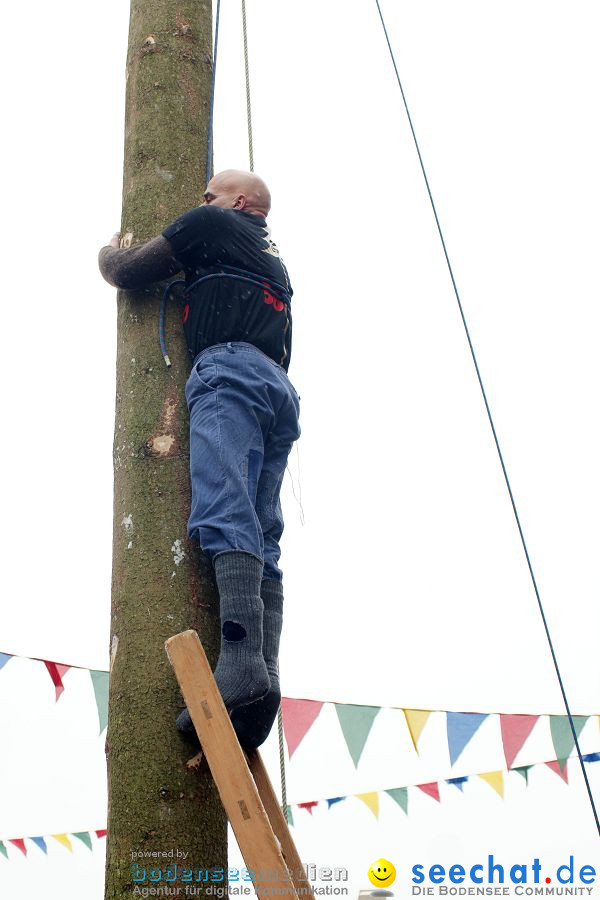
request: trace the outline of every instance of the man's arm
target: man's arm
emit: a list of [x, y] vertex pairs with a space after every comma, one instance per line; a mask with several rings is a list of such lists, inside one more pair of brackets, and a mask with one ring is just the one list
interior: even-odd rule
[[119, 234], [112, 237], [111, 243], [100, 250], [98, 260], [100, 271], [105, 280], [114, 287], [127, 290], [134, 290], [155, 282], [163, 280], [181, 271], [182, 265], [174, 258], [169, 241], [161, 235], [147, 242], [125, 249], [118, 249]]

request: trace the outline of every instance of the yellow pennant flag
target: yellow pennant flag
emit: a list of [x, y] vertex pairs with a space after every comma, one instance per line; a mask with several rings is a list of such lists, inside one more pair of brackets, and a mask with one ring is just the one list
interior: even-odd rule
[[504, 784], [502, 771], [492, 771], [494, 772], [483, 773], [479, 773], [479, 777], [485, 781], [498, 793], [501, 798], [504, 798]]
[[377, 792], [370, 792], [368, 793], [356, 794], [355, 796], [367, 805], [367, 806], [374, 814], [376, 819], [378, 818], [379, 806], [379, 797]]
[[51, 836], [70, 851], [68, 852], [72, 852], [72, 846], [68, 837], [67, 834], [54, 834]]
[[415, 709], [403, 709], [411, 737], [416, 751], [418, 752], [417, 742], [432, 711]]

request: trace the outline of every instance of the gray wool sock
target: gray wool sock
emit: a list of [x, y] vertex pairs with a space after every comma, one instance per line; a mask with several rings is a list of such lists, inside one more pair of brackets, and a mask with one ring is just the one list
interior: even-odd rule
[[221, 649], [214, 676], [228, 712], [257, 700], [269, 691], [270, 682], [262, 651], [263, 633], [263, 603], [260, 593], [263, 565], [261, 561], [251, 554], [241, 551], [228, 551], [218, 555], [213, 561], [220, 602], [221, 634]]
[[231, 720], [241, 745], [247, 751], [254, 750], [264, 742], [269, 734], [277, 714], [281, 699], [278, 663], [279, 646], [282, 627], [283, 607], [283, 588], [281, 580], [264, 579], [261, 584], [261, 597], [264, 603], [263, 624], [263, 654], [270, 680], [270, 687], [266, 695], [257, 701], [238, 708], [231, 714]]

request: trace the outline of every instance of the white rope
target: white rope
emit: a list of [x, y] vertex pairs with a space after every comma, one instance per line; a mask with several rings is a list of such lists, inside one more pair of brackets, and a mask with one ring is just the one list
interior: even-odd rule
[[[245, 0], [241, 0], [244, 58], [246, 90], [249, 160], [249, 171], [254, 172], [254, 161], [250, 81], [247, 24]], [[287, 798], [284, 741], [282, 710], [280, 705], [277, 716], [279, 751], [282, 806], [283, 814], [287, 822]]]
[[243, 38], [246, 88], [247, 121], [248, 127], [249, 163], [250, 172], [254, 172], [253, 136], [252, 131], [251, 99], [249, 67], [248, 44], [247, 30], [246, 9], [245, 0], [241, 0], [242, 14]]

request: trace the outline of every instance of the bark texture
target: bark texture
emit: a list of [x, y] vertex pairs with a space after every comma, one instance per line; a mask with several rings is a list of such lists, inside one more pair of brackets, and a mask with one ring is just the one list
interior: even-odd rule
[[[172, 888], [179, 886], [183, 852], [187, 854], [185, 865], [195, 868], [226, 867], [227, 855], [226, 817], [206, 765], [196, 774], [189, 774], [183, 765], [191, 753], [174, 728], [175, 719], [183, 703], [163, 645], [170, 635], [191, 627], [197, 628], [213, 668], [217, 660], [219, 639], [218, 601], [209, 562], [187, 539], [186, 526], [189, 508], [188, 424], [184, 388], [191, 364], [183, 340], [180, 310], [172, 300], [166, 323], [172, 368], [167, 371], [158, 345], [158, 317], [161, 288], [153, 287], [142, 291], [118, 293], [117, 389], [114, 452], [114, 522], [110, 692], [107, 749], [109, 792], [106, 900], [134, 897], [133, 863], [147, 871], [178, 865], [177, 880], [166, 883]], [[204, 187], [211, 66], [211, 4], [200, 0], [132, 0], [128, 52], [122, 233], [135, 243], [151, 238], [179, 214], [200, 202]], [[168, 854], [132, 859], [132, 853]]]

